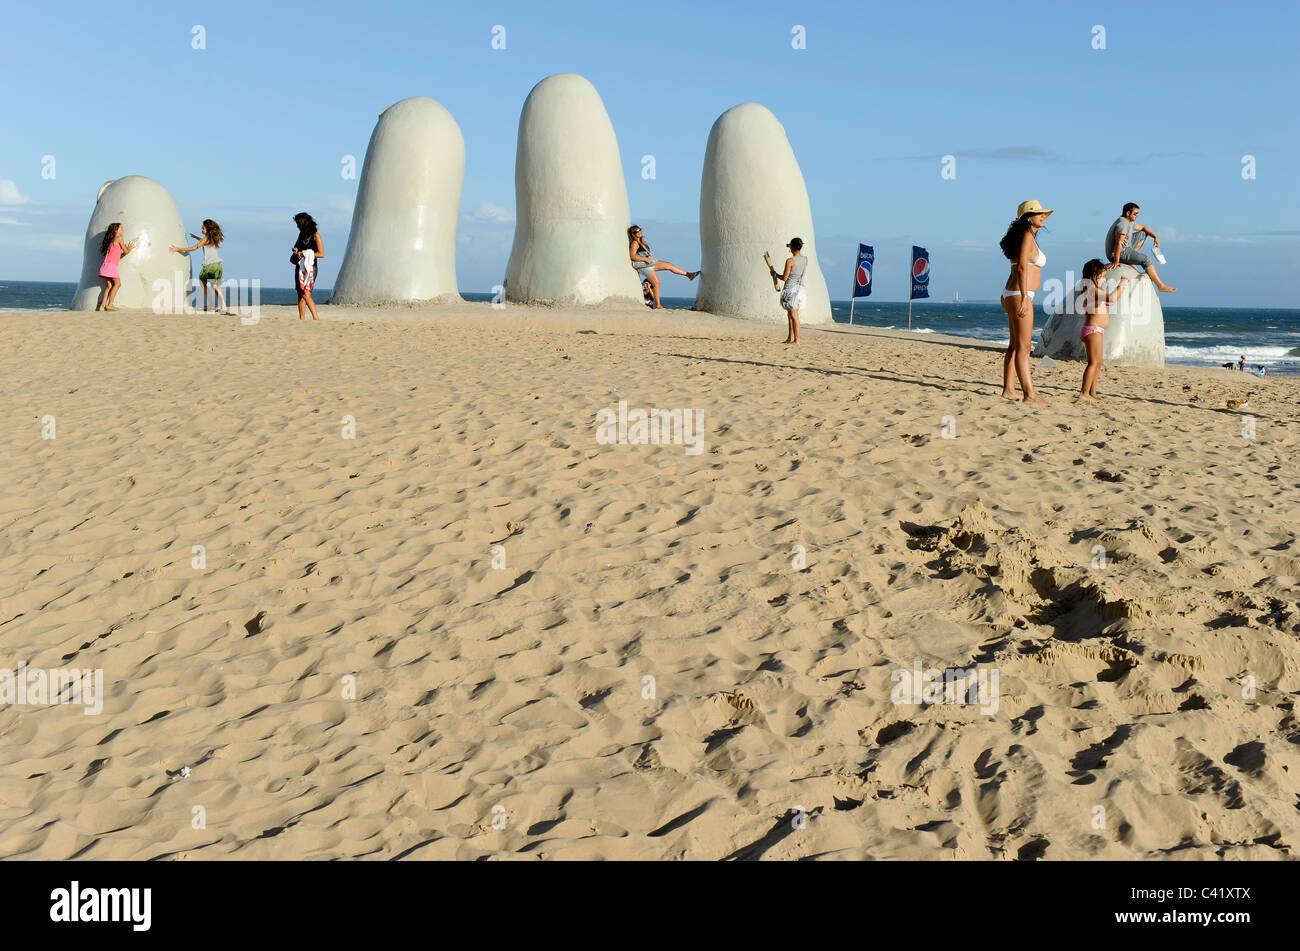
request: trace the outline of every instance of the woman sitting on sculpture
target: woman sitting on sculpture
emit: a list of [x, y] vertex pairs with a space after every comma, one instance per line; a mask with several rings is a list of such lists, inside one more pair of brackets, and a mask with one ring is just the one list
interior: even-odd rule
[[627, 231], [630, 242], [629, 255], [632, 263], [643, 283], [648, 283], [653, 300], [653, 307], [662, 308], [660, 296], [660, 282], [656, 271], [667, 270], [693, 280], [702, 272], [698, 271], [689, 272], [668, 261], [655, 259], [645, 239], [641, 228], [633, 224]]

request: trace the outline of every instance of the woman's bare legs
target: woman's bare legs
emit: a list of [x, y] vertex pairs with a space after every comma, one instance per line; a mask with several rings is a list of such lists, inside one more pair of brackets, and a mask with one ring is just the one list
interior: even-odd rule
[[[217, 303], [217, 313], [226, 313], [228, 312], [220, 282], [213, 281], [213, 288]], [[205, 292], [205, 306], [206, 304], [206, 290]]]
[[1029, 360], [1032, 347], [1033, 311], [1021, 316], [1021, 297], [1002, 298], [1002, 304], [1009, 317], [1010, 342], [1004, 354], [1004, 384], [1002, 396], [1014, 400], [1015, 394], [1012, 378], [1012, 369], [1022, 391], [1022, 402], [1048, 404], [1046, 400], [1037, 395], [1032, 383]]
[[789, 338], [786, 342], [790, 344], [798, 344], [800, 327], [799, 320], [799, 311], [797, 308], [788, 311]]
[[1096, 400], [1096, 385], [1102, 365], [1103, 335], [1094, 332], [1083, 339], [1088, 362], [1084, 372], [1080, 396], [1081, 400], [1092, 401]]
[[1049, 402], [1037, 394], [1033, 385], [1030, 369], [1030, 352], [1032, 348], [1033, 316], [1032, 310], [1027, 316], [1016, 318], [1017, 334], [1014, 345], [1014, 362], [1016, 374], [1022, 394], [1022, 402], [1044, 404]]
[[1003, 389], [1001, 395], [1004, 399], [1017, 399], [1014, 382], [1014, 357], [1018, 334], [1017, 317], [1020, 298], [1017, 296], [1008, 298], [1002, 298], [1002, 305], [1008, 316], [1010, 340], [1004, 353], [1003, 368]]
[[654, 305], [656, 309], [662, 308], [662, 303], [660, 298], [661, 288], [660, 281], [655, 271], [650, 271], [646, 279], [650, 285]]
[[319, 320], [319, 318], [313, 298], [311, 290], [304, 290], [301, 285], [297, 282], [297, 275], [295, 272], [295, 283], [298, 293], [297, 304], [300, 320], [305, 319], [305, 314], [304, 307], [309, 308], [312, 314], [313, 320]]
[[675, 274], [688, 277], [689, 279], [693, 280], [699, 275], [700, 271], [689, 272], [670, 262], [659, 260], [654, 267], [654, 271], [667, 270]]

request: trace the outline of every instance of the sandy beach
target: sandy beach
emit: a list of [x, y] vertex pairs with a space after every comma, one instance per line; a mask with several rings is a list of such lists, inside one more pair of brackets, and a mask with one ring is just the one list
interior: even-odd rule
[[[34, 859], [511, 858], [536, 859], [1291, 859], [1300, 833], [1300, 728], [1292, 709], [1300, 687], [1299, 380], [1192, 369], [1104, 368], [1099, 406], [1075, 405], [1081, 364], [1033, 370], [1049, 408], [999, 400], [1001, 351], [973, 341], [808, 326], [797, 349], [779, 344], [785, 328], [681, 312], [553, 310], [468, 304], [434, 311], [321, 308], [322, 322], [299, 322], [292, 307], [267, 307], [254, 327], [228, 317], [74, 313], [1, 315], [4, 399], [0, 667], [103, 669], [102, 713], [70, 704], [0, 705], [0, 856]], [[698, 447], [598, 443], [597, 415], [620, 405], [703, 413]], [[919, 669], [997, 672], [988, 703], [897, 702], [898, 673]]]

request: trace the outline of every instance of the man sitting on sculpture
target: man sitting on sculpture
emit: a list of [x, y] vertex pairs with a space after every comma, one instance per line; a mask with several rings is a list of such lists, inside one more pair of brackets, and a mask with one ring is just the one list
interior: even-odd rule
[[1135, 223], [1141, 211], [1136, 203], [1130, 202], [1124, 205], [1121, 216], [1113, 223], [1107, 233], [1105, 245], [1107, 264], [1105, 269], [1109, 270], [1123, 264], [1142, 268], [1159, 291], [1168, 293], [1178, 290], [1162, 281], [1148, 255], [1139, 251], [1148, 234], [1153, 240], [1155, 251], [1159, 254], [1159, 240], [1154, 231], [1144, 225]]

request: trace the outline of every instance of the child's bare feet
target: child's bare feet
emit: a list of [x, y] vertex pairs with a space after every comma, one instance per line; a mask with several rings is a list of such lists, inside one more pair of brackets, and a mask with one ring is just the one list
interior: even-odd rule
[[1087, 402], [1097, 402], [1096, 398], [1090, 395], [1085, 393], [1081, 393], [1078, 398], [1080, 401]]
[[1048, 401], [1034, 393], [1025, 395], [1022, 399], [1022, 402], [1027, 403], [1046, 405], [1051, 405]]
[[1019, 398], [1014, 390], [1005, 390], [1000, 394], [1001, 398], [1011, 400], [1018, 400]]

